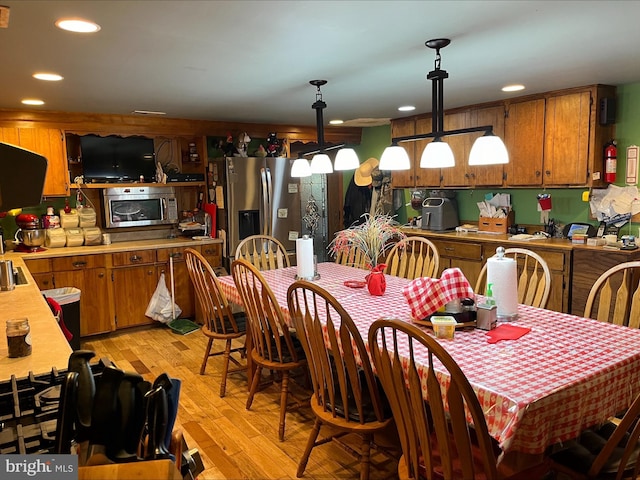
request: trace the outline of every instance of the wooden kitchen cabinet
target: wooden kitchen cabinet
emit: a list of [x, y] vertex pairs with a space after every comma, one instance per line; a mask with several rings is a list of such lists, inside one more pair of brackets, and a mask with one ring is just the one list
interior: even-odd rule
[[441, 239], [436, 236], [431, 236], [424, 234], [436, 245], [440, 258], [440, 266], [438, 274], [439, 277], [444, 269], [457, 267], [460, 268], [472, 287], [474, 287], [484, 262], [483, 247], [481, 243], [474, 242], [458, 241], [447, 239]]
[[[414, 174], [416, 181], [415, 187], [420, 188], [439, 188], [441, 183], [442, 175], [442, 170], [439, 168], [422, 168], [420, 165], [422, 154], [427, 145], [434, 139], [431, 138], [414, 142], [415, 156], [413, 164]], [[422, 117], [416, 118], [415, 123], [416, 134], [432, 133], [432, 119], [430, 115], [427, 117]]]
[[145, 316], [145, 312], [158, 283], [158, 272], [156, 266], [156, 250], [140, 250], [112, 254], [112, 261], [113, 265], [112, 274], [113, 288], [115, 303], [115, 321], [117, 329], [141, 325], [151, 324], [155, 321]]
[[[455, 162], [455, 167], [441, 168], [442, 176], [442, 187], [468, 187], [473, 185], [473, 179], [470, 170], [467, 165], [470, 148], [469, 134], [442, 137], [442, 140], [449, 144], [453, 153]], [[444, 126], [446, 131], [468, 128], [470, 123], [470, 113], [468, 109], [451, 113], [445, 113], [444, 118]]]
[[0, 141], [21, 147], [44, 156], [48, 162], [43, 192], [43, 196], [68, 196], [70, 187], [65, 138], [64, 132], [60, 129], [42, 128], [25, 128], [4, 127], [0, 129]]
[[[501, 103], [500, 105], [488, 106], [471, 109], [469, 113], [469, 127], [477, 127], [489, 125], [493, 126], [493, 134], [504, 140], [505, 118], [505, 107]], [[471, 174], [471, 184], [476, 187], [493, 186], [501, 186], [503, 182], [503, 177], [504, 173], [502, 164], [496, 165], [468, 166], [468, 155], [460, 160], [460, 165], [464, 165], [466, 170]], [[476, 133], [467, 135], [469, 144], [469, 154], [476, 139], [485, 134], [483, 133]]]
[[509, 156], [509, 163], [504, 165], [505, 177], [505, 183], [510, 186], [541, 186], [543, 181], [543, 161], [545, 134], [545, 101], [543, 97], [531, 100], [509, 102], [506, 108], [505, 134], [504, 139]]
[[[398, 144], [406, 150], [409, 157], [411, 168], [408, 170], [393, 170], [391, 177], [392, 188], [414, 188], [416, 185], [416, 161], [415, 146], [416, 142], [403, 142]], [[415, 121], [414, 117], [409, 117], [391, 121], [391, 138], [414, 135], [415, 133]]]
[[[158, 274], [165, 273], [165, 282], [170, 293], [171, 291], [170, 257], [173, 259], [173, 272], [174, 282], [175, 302], [182, 310], [180, 317], [195, 317], [195, 294], [184, 257], [184, 247], [157, 249]], [[195, 250], [199, 250], [198, 246]]]
[[35, 281], [40, 291], [54, 288], [54, 281], [51, 263], [51, 259], [30, 259], [25, 257], [24, 262]]
[[222, 265], [222, 243], [217, 243], [215, 244], [208, 244], [200, 246], [202, 254], [209, 263], [214, 269], [214, 270]]

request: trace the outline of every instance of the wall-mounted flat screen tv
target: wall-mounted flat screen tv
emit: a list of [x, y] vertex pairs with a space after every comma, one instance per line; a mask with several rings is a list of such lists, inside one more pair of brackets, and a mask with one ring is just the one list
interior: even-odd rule
[[85, 135], [80, 137], [81, 159], [83, 166], [84, 183], [116, 183], [139, 182], [143, 176], [145, 182], [152, 182], [156, 171], [153, 139], [140, 136], [121, 137], [113, 135], [107, 136]]

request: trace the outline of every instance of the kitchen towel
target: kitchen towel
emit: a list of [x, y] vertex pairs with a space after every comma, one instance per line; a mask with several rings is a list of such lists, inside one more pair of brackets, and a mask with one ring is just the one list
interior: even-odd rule
[[403, 293], [411, 309], [413, 317], [417, 319], [424, 319], [429, 315], [436, 312], [442, 306], [454, 300], [462, 298], [474, 298], [474, 293], [467, 279], [459, 268], [450, 268], [443, 271], [440, 279], [436, 279], [428, 277], [421, 277], [412, 281], [403, 288]]
[[526, 334], [530, 332], [531, 328], [517, 326], [508, 324], [502, 324], [496, 328], [486, 333], [488, 339], [488, 343], [495, 343], [501, 340], [514, 340], [518, 339]]
[[514, 318], [517, 314], [517, 306], [518, 302], [517, 295], [517, 265], [515, 259], [497, 255], [487, 259], [487, 285], [492, 284], [492, 294], [497, 306], [497, 318]]
[[301, 238], [296, 239], [296, 251], [297, 273], [297, 278], [309, 280], [313, 279], [314, 275], [314, 261], [313, 239], [306, 235]]

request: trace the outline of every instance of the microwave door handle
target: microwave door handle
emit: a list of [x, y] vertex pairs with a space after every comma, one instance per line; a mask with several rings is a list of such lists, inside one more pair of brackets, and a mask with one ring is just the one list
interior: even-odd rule
[[269, 206], [267, 183], [266, 172], [265, 168], [260, 168], [261, 180], [261, 190], [262, 212], [263, 223], [262, 230], [262, 235], [269, 235], [269, 227], [270, 223], [269, 210], [268, 206]]
[[161, 203], [162, 207], [161, 212], [161, 220], [165, 220], [166, 218], [167, 206], [167, 202], [165, 198], [161, 198]]

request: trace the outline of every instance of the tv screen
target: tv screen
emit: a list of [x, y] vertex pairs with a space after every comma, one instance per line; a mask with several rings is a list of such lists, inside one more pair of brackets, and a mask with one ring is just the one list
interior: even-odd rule
[[155, 160], [153, 139], [140, 136], [123, 137], [111, 135], [111, 136], [84, 135], [80, 137], [81, 156], [83, 167], [84, 182], [89, 183], [93, 182], [104, 183], [131, 182], [138, 181], [143, 177], [145, 182], [151, 182], [155, 177]]

